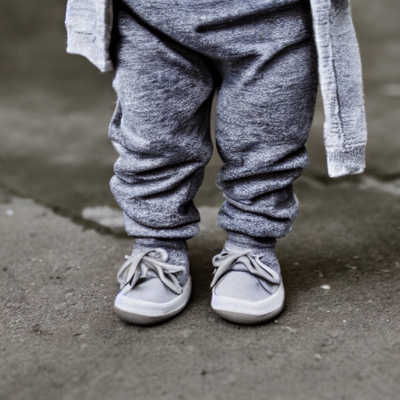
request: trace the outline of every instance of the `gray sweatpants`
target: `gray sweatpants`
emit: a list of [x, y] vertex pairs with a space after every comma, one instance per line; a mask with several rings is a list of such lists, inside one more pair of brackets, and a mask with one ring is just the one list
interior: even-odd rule
[[217, 184], [223, 190], [226, 200], [219, 211], [218, 224], [229, 232], [235, 232], [256, 238], [278, 238], [287, 234], [298, 211], [298, 203], [292, 189], [292, 182], [302, 174], [309, 162], [305, 147], [313, 115], [317, 90], [317, 62], [308, 0], [114, 0], [116, 21], [112, 49], [116, 73], [113, 85], [118, 97], [117, 106], [110, 125], [109, 135], [120, 155], [114, 167], [115, 175], [111, 181], [111, 190], [125, 214], [127, 234], [137, 237], [172, 238], [188, 239], [198, 233], [199, 213], [192, 200], [202, 183], [204, 168], [213, 153], [210, 135], [210, 110], [214, 91], [218, 87], [216, 128], [217, 148], [224, 164], [218, 175]]

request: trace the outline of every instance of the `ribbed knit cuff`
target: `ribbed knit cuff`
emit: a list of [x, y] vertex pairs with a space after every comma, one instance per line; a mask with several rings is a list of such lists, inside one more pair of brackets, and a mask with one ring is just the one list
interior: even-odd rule
[[360, 145], [352, 148], [352, 149], [343, 151], [339, 149], [327, 149], [327, 155], [328, 173], [331, 178], [341, 177], [342, 176], [362, 173], [365, 169], [365, 145]]

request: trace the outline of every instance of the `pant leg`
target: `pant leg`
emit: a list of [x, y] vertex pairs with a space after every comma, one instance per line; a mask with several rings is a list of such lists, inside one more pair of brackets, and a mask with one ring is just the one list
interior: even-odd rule
[[311, 19], [308, 2], [298, 1], [292, 8], [279, 11], [279, 17], [272, 16], [270, 35], [256, 53], [240, 59], [227, 60], [218, 65], [223, 75], [223, 81], [218, 95], [217, 108], [217, 147], [224, 164], [217, 178], [217, 185], [223, 189], [226, 200], [219, 211], [218, 224], [229, 232], [239, 233], [258, 238], [280, 238], [289, 232], [298, 211], [298, 202], [293, 192], [292, 182], [300, 176], [308, 165], [309, 161], [305, 146], [313, 116], [317, 91], [317, 61], [311, 26]]
[[138, 237], [173, 238], [187, 239], [198, 233], [199, 213], [192, 201], [203, 179], [204, 167], [211, 157], [212, 151], [209, 128], [209, 118], [214, 88], [214, 80], [204, 58], [148, 25], [122, 1], [116, 1], [116, 11], [117, 27], [114, 33], [113, 51], [116, 73], [113, 85], [118, 97], [117, 106], [110, 125], [109, 136], [120, 155], [114, 167], [114, 175], [110, 183], [113, 196], [124, 211], [127, 234]]

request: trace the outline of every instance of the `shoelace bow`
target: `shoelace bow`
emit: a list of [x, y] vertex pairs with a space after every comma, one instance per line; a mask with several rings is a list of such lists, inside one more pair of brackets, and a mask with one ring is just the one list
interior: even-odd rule
[[280, 275], [261, 261], [262, 255], [254, 255], [251, 249], [241, 252], [234, 252], [224, 249], [221, 253], [213, 257], [212, 261], [215, 268], [213, 280], [211, 284], [212, 289], [224, 275], [236, 264], [240, 263], [244, 265], [250, 273], [272, 284], [280, 284], [281, 280]]
[[179, 295], [183, 292], [183, 290], [174, 274], [185, 271], [185, 267], [181, 266], [177, 266], [166, 263], [168, 259], [168, 255], [167, 251], [161, 248], [157, 248], [142, 252], [135, 250], [130, 256], [126, 255], [126, 262], [121, 267], [117, 275], [117, 279], [124, 294], [134, 288], [140, 278], [147, 278], [149, 270], [155, 272], [158, 277], [170, 290]]

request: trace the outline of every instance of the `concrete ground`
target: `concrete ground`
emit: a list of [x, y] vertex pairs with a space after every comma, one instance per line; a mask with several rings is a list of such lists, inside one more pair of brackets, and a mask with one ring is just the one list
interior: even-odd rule
[[364, 175], [333, 180], [327, 178], [322, 137], [323, 116], [319, 102], [308, 146], [312, 165], [295, 186], [302, 207], [290, 235], [279, 242], [278, 251], [288, 298], [284, 312], [273, 323], [253, 327], [237, 326], [221, 320], [210, 311], [211, 257], [220, 250], [226, 235], [214, 224], [222, 196], [213, 184], [220, 162], [215, 154], [206, 172], [206, 180], [196, 200], [202, 215], [201, 233], [189, 242], [194, 288], [190, 305], [178, 318], [150, 329], [126, 325], [113, 314], [112, 303], [118, 288], [114, 276], [133, 242], [123, 234], [120, 211], [109, 193], [108, 185], [116, 155], [107, 138], [107, 127], [116, 99], [111, 87], [111, 74], [102, 75], [83, 58], [65, 55], [64, 0], [2, 0], [0, 7], [0, 358], [0, 400], [137, 399], [397, 399], [400, 388], [399, 284], [400, 280], [400, 33], [398, 0], [353, 0], [352, 5], [363, 58], [369, 131], [368, 168]]

